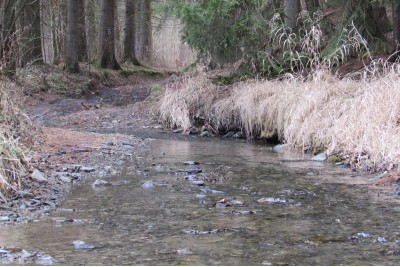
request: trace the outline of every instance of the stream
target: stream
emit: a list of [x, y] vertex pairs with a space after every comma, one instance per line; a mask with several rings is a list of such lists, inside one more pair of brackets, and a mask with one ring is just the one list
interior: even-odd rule
[[267, 145], [236, 140], [160, 138], [152, 141], [152, 151], [141, 157], [135, 157], [125, 163], [123, 175], [100, 178], [114, 184], [110, 186], [92, 186], [98, 177], [90, 177], [82, 184], [74, 185], [62, 205], [43, 220], [23, 225], [0, 227], [0, 245], [42, 251], [51, 256], [55, 265], [398, 265], [400, 261], [400, 229], [398, 200], [394, 197], [380, 195], [378, 190], [366, 185], [366, 179], [358, 176], [351, 170], [311, 161], [300, 154], [291, 152], [276, 153]]

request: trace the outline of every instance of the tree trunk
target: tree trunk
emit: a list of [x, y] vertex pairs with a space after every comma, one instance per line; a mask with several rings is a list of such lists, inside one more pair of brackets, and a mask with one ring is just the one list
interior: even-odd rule
[[36, 0], [29, 3], [22, 3], [24, 5], [21, 13], [19, 19], [20, 32], [19, 39], [19, 49], [20, 67], [24, 67], [30, 62], [38, 61], [42, 62], [43, 60], [42, 56], [41, 37], [41, 33], [40, 22], [41, 18], [40, 13], [40, 0]]
[[320, 5], [319, 0], [305, 0], [306, 8], [307, 10], [310, 14], [311, 15], [320, 8]]
[[296, 28], [298, 15], [300, 14], [301, 10], [301, 4], [300, 0], [286, 0], [286, 13], [285, 22], [288, 27], [294, 29]]
[[139, 28], [139, 54], [142, 60], [147, 63], [151, 60], [152, 42], [152, 36], [151, 13], [151, 1], [147, 0], [139, 0], [139, 23], [140, 21]]
[[123, 56], [125, 61], [130, 61], [135, 65], [140, 65], [140, 64], [136, 56], [136, 27], [137, 5], [137, 0], [126, 0], [126, 9], [125, 28], [124, 51], [124, 56]]
[[[7, 0], [3, 0], [0, 4], [0, 39], [1, 43], [0, 48], [0, 72], [9, 77], [16, 75], [16, 60], [17, 56], [16, 49], [16, 40], [15, 36], [16, 32], [16, 25], [15, 25], [17, 14], [19, 14], [23, 7], [23, 3], [19, 1]], [[17, 7], [19, 9], [17, 12]]]
[[77, 0], [77, 4], [78, 28], [78, 61], [87, 61], [88, 57], [87, 43], [86, 32], [86, 17], [85, 0]]
[[101, 20], [100, 35], [100, 42], [99, 46], [100, 52], [99, 56], [100, 60], [100, 65], [102, 68], [115, 69], [120, 69], [120, 66], [117, 61], [115, 55], [115, 29], [114, 24], [115, 14], [115, 0], [102, 0]]
[[400, 0], [392, 0], [393, 18], [393, 43], [395, 51], [398, 51], [400, 48], [399, 44], [400, 42]]
[[75, 73], [79, 73], [80, 71], [78, 61], [78, 57], [79, 51], [78, 46], [79, 42], [78, 37], [79, 27], [78, 20], [79, 22], [78, 11], [78, 5], [77, 0], [68, 0], [67, 12], [67, 34], [66, 57], [66, 68], [68, 72]]

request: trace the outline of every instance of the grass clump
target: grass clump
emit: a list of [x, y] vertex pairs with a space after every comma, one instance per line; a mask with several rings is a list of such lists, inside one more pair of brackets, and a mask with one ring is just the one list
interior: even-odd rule
[[0, 81], [0, 134], [0, 201], [6, 202], [11, 194], [21, 189], [25, 183], [23, 177], [26, 176], [29, 165], [25, 158], [25, 153], [26, 149], [21, 140], [28, 140], [30, 135], [29, 131], [31, 128], [29, 120], [25, 114], [21, 112], [19, 108], [13, 103], [8, 94], [11, 89], [15, 89], [15, 85], [8, 82]]
[[286, 75], [279, 79], [269, 81], [265, 80], [254, 80], [238, 83], [229, 87], [216, 86], [204, 75], [183, 78], [169, 85], [161, 102], [160, 108], [161, 120], [169, 126], [188, 129], [195, 121], [196, 116], [203, 116], [206, 122], [219, 131], [232, 128], [241, 129], [247, 137], [268, 138], [276, 135], [279, 140], [295, 148], [302, 149], [311, 147], [313, 152], [322, 147], [327, 148], [327, 155], [335, 155], [352, 163], [354, 167], [361, 167], [364, 161], [378, 170], [383, 168], [390, 163], [400, 162], [400, 66], [395, 65], [378, 70], [378, 68], [366, 69], [361, 79], [344, 78], [340, 79], [328, 71], [320, 70], [316, 71], [306, 79], [302, 76]]

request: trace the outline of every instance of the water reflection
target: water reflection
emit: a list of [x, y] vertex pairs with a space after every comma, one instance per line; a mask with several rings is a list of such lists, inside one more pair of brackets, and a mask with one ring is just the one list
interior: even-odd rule
[[[151, 155], [132, 160], [127, 167], [146, 168], [146, 175], [135, 172], [107, 179], [126, 180], [126, 184], [98, 189], [91, 186], [96, 177], [89, 179], [86, 184], [75, 186], [63, 205], [46, 220], [42, 222], [0, 229], [0, 245], [15, 246], [44, 251], [53, 257], [59, 265], [261, 265], [338, 265], [369, 264], [390, 265], [397, 264], [399, 255], [398, 242], [399, 237], [398, 208], [388, 202], [374, 201], [371, 196], [375, 194], [366, 186], [361, 178], [353, 177], [351, 172], [303, 160], [298, 154], [289, 153], [283, 154], [272, 153], [270, 147], [237, 142], [155, 140]], [[221, 166], [228, 167], [229, 178], [207, 183], [205, 187], [224, 192], [201, 194], [200, 187], [184, 179], [184, 174], [175, 174], [168, 170], [187, 170], [194, 167], [181, 165], [188, 160], [198, 161], [205, 176], [210, 175]], [[95, 245], [96, 249], [78, 250], [72, 245], [77, 239]], [[150, 180], [155, 186], [146, 188], [141, 185]], [[244, 203], [241, 205], [216, 205], [216, 203]], [[71, 207], [77, 212], [67, 212]], [[63, 218], [73, 219], [66, 222]]]

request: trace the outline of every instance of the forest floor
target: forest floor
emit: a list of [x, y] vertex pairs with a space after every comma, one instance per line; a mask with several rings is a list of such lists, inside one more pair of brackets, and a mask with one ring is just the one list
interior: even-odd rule
[[[117, 133], [111, 134], [101, 134], [101, 132], [111, 132], [115, 129], [121, 129], [125, 131], [154, 128], [159, 129], [163, 127], [159, 124], [155, 109], [165, 87], [177, 75], [166, 72], [158, 72], [142, 69], [128, 73], [124, 72], [104, 71], [94, 73], [83, 69], [84, 75], [74, 75], [66, 74], [61, 70], [43, 66], [38, 66], [26, 71], [20, 75], [19, 85], [24, 89], [20, 101], [25, 111], [33, 122], [39, 126], [38, 140], [34, 140], [36, 145], [30, 154], [31, 171], [37, 170], [45, 177], [45, 181], [38, 179], [31, 179], [30, 188], [15, 195], [12, 201], [0, 206], [0, 223], [10, 224], [31, 221], [43, 216], [61, 203], [63, 195], [69, 191], [71, 184], [84, 180], [87, 175], [94, 175], [98, 177], [117, 174], [121, 171], [118, 166], [128, 157], [135, 157], [150, 149], [149, 140], [145, 138], [137, 138], [130, 135]], [[349, 73], [360, 68], [362, 63], [354, 61], [344, 66], [344, 72]], [[377, 184], [389, 184], [397, 179], [397, 174], [378, 180]]]

